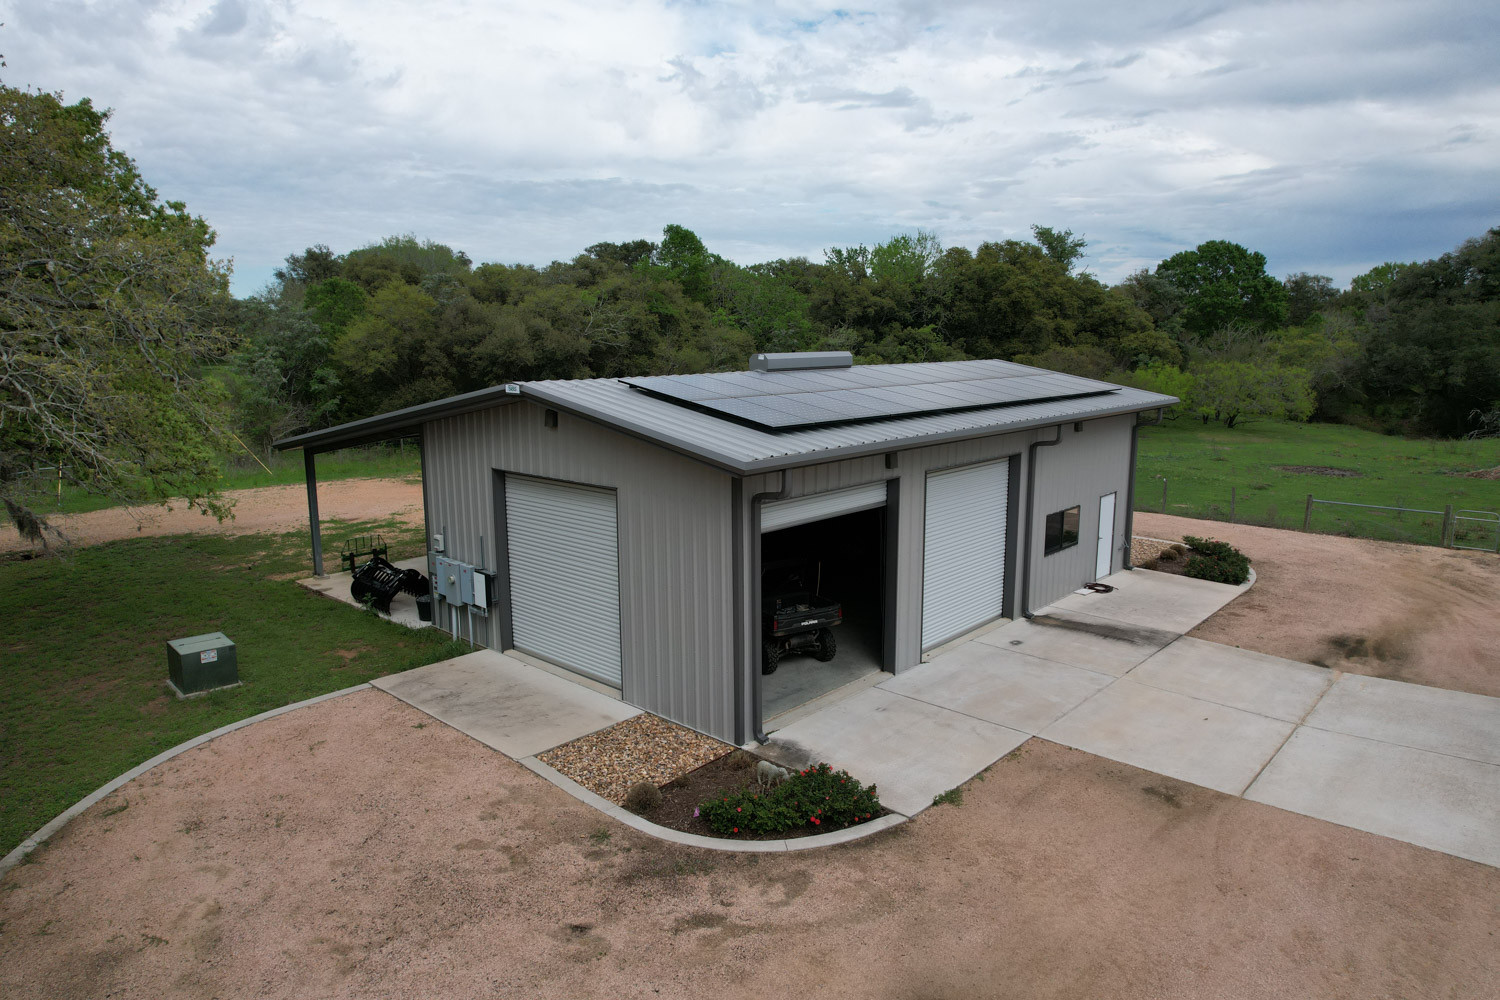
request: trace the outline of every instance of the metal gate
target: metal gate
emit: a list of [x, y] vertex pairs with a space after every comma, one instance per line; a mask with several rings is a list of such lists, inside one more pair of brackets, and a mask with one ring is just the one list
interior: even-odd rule
[[1452, 519], [1450, 545], [1455, 548], [1500, 552], [1500, 514], [1489, 511], [1463, 509], [1456, 511]]

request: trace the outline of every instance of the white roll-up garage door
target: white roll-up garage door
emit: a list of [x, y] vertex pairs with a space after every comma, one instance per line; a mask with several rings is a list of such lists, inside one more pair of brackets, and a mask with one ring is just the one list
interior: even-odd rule
[[1009, 472], [1008, 459], [928, 474], [926, 484], [922, 641], [924, 650], [950, 640], [1004, 613]]
[[515, 647], [616, 687], [621, 685], [619, 574], [616, 499], [614, 491], [507, 474], [505, 481], [512, 623]]
[[761, 532], [765, 533], [827, 518], [883, 506], [886, 502], [887, 490], [885, 480], [855, 487], [784, 500], [764, 502], [761, 511]]

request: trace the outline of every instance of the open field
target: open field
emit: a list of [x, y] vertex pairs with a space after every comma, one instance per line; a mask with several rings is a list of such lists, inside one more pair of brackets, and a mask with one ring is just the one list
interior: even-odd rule
[[[52, 522], [70, 543], [82, 546], [129, 538], [183, 534], [239, 535], [307, 530], [307, 498], [301, 483], [236, 491], [230, 495], [236, 505], [232, 517], [221, 523], [202, 513], [179, 504], [173, 506], [119, 507], [56, 516]], [[338, 544], [349, 532], [336, 523], [391, 519], [402, 526], [420, 528], [423, 522], [422, 486], [418, 478], [391, 479], [347, 479], [319, 484], [320, 515], [324, 522], [323, 540], [329, 566], [336, 566]], [[32, 550], [32, 544], [22, 539], [8, 521], [0, 525], [0, 553]]]
[[[0, 855], [6, 852], [69, 805], [127, 769], [189, 738], [269, 709], [456, 654], [440, 631], [412, 631], [305, 590], [292, 581], [307, 574], [307, 535], [305, 531], [275, 535], [179, 536], [140, 539], [76, 549], [67, 557], [0, 561], [0, 665]], [[236, 642], [242, 686], [178, 701], [166, 687], [166, 640], [220, 630]], [[421, 530], [382, 521], [328, 525], [329, 537], [366, 530], [381, 530], [392, 544], [393, 558], [421, 554]]]
[[[1230, 516], [1231, 488], [1236, 490], [1235, 521], [1301, 529], [1307, 494], [1324, 499], [1442, 511], [1445, 505], [1500, 512], [1500, 479], [1470, 478], [1459, 473], [1500, 467], [1500, 440], [1466, 441], [1402, 439], [1343, 425], [1260, 421], [1229, 429], [1183, 418], [1141, 431], [1135, 507], [1140, 511], [1162, 512], [1163, 479], [1166, 486], [1166, 514], [1226, 521]], [[1316, 506], [1312, 526], [1317, 531], [1394, 540], [1437, 543], [1442, 515], [1403, 515]]]
[[177, 997], [633, 997], [1068, 998], [1255, 998], [1490, 997], [1500, 991], [1500, 955], [1494, 937], [1500, 870], [1207, 790], [1034, 739], [966, 785], [962, 804], [933, 807], [905, 826], [850, 845], [797, 854], [721, 854], [664, 843], [612, 822], [510, 760], [379, 691], [364, 691], [259, 723], [179, 756], [96, 805], [0, 882], [0, 993], [8, 998]]
[[[317, 472], [320, 483], [355, 478], [395, 478], [420, 480], [420, 452], [412, 442], [347, 449], [318, 455]], [[274, 453], [265, 460], [271, 471], [267, 471], [245, 454], [229, 455], [223, 462], [221, 488], [226, 491], [305, 483], [305, 471], [301, 451]], [[53, 482], [44, 474], [39, 479], [46, 495], [39, 508], [45, 514], [73, 514], [104, 509], [115, 506], [110, 499], [80, 490], [64, 487], [59, 497], [53, 489]]]

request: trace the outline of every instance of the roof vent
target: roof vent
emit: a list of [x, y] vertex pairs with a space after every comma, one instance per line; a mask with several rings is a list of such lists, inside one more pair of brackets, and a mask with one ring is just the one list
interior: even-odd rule
[[771, 372], [805, 370], [849, 368], [853, 367], [853, 357], [851, 352], [843, 351], [827, 352], [763, 353], [752, 354], [748, 363], [751, 371]]

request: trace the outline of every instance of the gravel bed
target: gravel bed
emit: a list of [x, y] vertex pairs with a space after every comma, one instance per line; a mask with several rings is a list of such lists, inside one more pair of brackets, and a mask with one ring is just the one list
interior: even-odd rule
[[729, 745], [649, 713], [642, 714], [538, 755], [538, 759], [590, 790], [615, 803], [621, 803], [632, 783], [644, 780], [660, 785], [684, 775], [734, 749]]
[[1132, 539], [1131, 556], [1131, 565], [1136, 566], [1142, 566], [1155, 560], [1162, 551], [1175, 543], [1156, 539], [1136, 536]]

